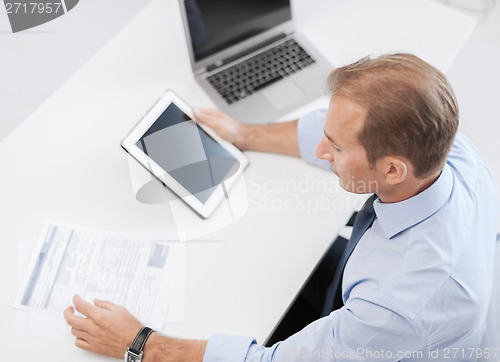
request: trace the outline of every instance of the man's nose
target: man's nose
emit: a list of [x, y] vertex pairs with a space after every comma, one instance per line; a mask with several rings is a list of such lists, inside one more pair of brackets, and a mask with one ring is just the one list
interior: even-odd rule
[[329, 151], [328, 146], [328, 141], [325, 136], [323, 136], [316, 148], [315, 153], [316, 157], [320, 159], [326, 160], [331, 162], [332, 160], [333, 162], [333, 154]]

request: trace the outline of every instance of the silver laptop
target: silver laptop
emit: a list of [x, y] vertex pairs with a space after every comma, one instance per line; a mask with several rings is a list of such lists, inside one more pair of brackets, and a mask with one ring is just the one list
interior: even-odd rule
[[326, 77], [332, 68], [326, 60], [298, 34], [294, 32], [290, 0], [179, 0], [193, 72], [197, 81], [219, 108], [240, 120], [251, 123], [268, 122], [324, 94]]

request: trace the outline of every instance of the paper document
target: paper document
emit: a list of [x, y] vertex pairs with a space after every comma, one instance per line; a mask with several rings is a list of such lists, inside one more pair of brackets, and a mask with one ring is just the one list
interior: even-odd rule
[[16, 302], [16, 307], [62, 316], [64, 309], [71, 305], [73, 294], [78, 294], [88, 301], [95, 299], [109, 300], [117, 304], [124, 306], [142, 322], [159, 330], [163, 327], [174, 285], [178, 284], [177, 274], [182, 274], [178, 267], [182, 258], [178, 258], [179, 248], [174, 245], [146, 241], [51, 223], [46, 225], [36, 246]]

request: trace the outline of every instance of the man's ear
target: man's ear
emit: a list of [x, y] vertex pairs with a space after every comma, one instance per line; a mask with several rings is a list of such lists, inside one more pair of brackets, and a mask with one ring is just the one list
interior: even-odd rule
[[408, 165], [406, 160], [398, 157], [391, 156], [387, 156], [384, 160], [385, 172], [385, 179], [387, 183], [394, 186], [404, 182], [408, 175]]

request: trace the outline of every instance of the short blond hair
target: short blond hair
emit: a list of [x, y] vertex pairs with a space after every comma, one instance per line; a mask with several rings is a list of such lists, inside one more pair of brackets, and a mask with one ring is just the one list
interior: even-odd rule
[[365, 147], [369, 163], [373, 166], [377, 160], [387, 155], [402, 156], [408, 159], [414, 167], [414, 173], [416, 177], [424, 178], [437, 172], [443, 168], [458, 128], [459, 114], [456, 98], [445, 76], [437, 69], [416, 56], [409, 54], [400, 53], [380, 56], [374, 59], [364, 58], [352, 64], [334, 69], [329, 75], [328, 86], [333, 96], [344, 96], [362, 107], [368, 112], [364, 124], [358, 135], [359, 142]]

